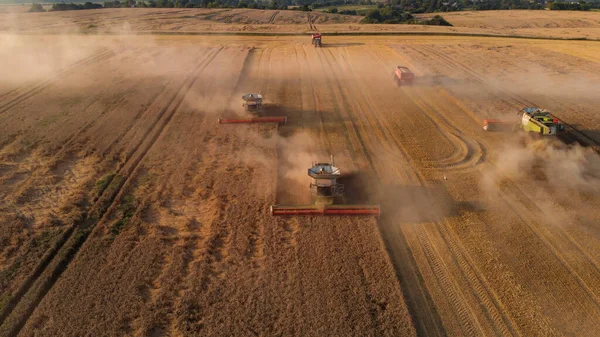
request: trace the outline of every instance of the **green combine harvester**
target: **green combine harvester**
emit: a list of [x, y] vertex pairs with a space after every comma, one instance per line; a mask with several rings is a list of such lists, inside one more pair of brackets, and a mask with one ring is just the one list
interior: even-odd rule
[[521, 122], [521, 128], [527, 132], [532, 132], [542, 136], [547, 135], [556, 136], [559, 132], [564, 131], [564, 124], [562, 123], [556, 118], [551, 115], [549, 111], [536, 107], [530, 107], [522, 109], [519, 113], [522, 115]]
[[521, 115], [521, 119], [520, 123], [516, 123], [516, 121], [510, 121], [495, 119], [484, 119], [484, 130], [489, 131], [507, 129], [511, 129], [516, 130], [520, 129], [527, 132], [542, 136], [555, 136], [559, 133], [565, 130], [564, 124], [560, 122], [558, 118], [552, 116], [549, 111], [538, 107], [528, 107], [519, 111], [517, 115]]

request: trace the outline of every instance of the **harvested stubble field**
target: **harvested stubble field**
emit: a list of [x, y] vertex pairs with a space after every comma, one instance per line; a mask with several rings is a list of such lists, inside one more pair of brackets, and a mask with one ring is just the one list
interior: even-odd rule
[[[306, 37], [180, 36], [10, 36], [2, 36], [0, 101], [0, 336], [102, 335], [163, 336], [214, 335], [276, 335], [505, 336], [560, 335], [593, 336], [600, 334], [600, 212], [600, 158], [598, 154], [600, 115], [593, 114], [599, 103], [600, 47], [598, 43], [453, 37], [325, 37], [323, 49], [314, 49]], [[347, 176], [345, 183], [350, 201], [382, 204], [380, 220], [348, 217], [274, 218], [268, 214], [269, 204], [307, 202], [306, 169], [313, 159], [326, 159], [330, 153]], [[570, 145], [551, 140], [534, 140], [510, 133], [486, 133], [480, 126], [484, 117], [514, 118], [519, 108], [535, 104], [547, 107], [572, 127], [569, 138], [588, 146]], [[242, 115], [239, 98], [244, 93], [261, 90], [267, 100], [265, 115], [288, 115], [287, 126], [217, 126], [217, 117]], [[398, 87], [390, 76], [394, 65], [408, 65], [419, 77], [412, 87]]]

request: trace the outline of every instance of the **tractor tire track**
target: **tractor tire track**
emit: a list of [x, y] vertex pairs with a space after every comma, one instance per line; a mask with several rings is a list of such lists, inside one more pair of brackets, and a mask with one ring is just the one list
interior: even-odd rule
[[[447, 117], [447, 113], [441, 113], [447, 109], [445, 106], [438, 106], [433, 102], [429, 102], [426, 98], [426, 94], [419, 88], [416, 87], [406, 91], [406, 93], [420, 109], [423, 114], [455, 149], [455, 151], [445, 158], [438, 159], [428, 164], [433, 168], [451, 170], [457, 170], [461, 171], [473, 169], [484, 161], [487, 151], [483, 145], [475, 140], [469, 137]], [[368, 49], [367, 51], [382, 67], [386, 67], [390, 63], [377, 49]]]
[[[211, 53], [199, 63], [194, 72], [190, 73], [179, 89], [161, 112], [158, 118], [140, 141], [136, 148], [126, 160], [119, 171], [122, 177], [109, 192], [106, 188], [102, 193], [102, 197], [98, 199], [83, 218], [73, 223], [65, 232], [59, 243], [37, 267], [36, 271], [11, 300], [0, 317], [0, 334], [12, 336], [18, 334], [44, 296], [48, 293], [80, 249], [95, 226], [102, 221], [107, 214], [114, 210], [116, 201], [122, 196], [124, 187], [130, 183], [132, 176], [138, 168], [139, 164], [162, 133], [182, 102], [187, 92], [195, 82], [198, 76], [216, 57], [223, 48], [223, 47]], [[25, 306], [22, 316], [16, 318], [14, 323], [10, 327], [4, 324], [14, 310], [23, 305]], [[31, 289], [37, 290], [30, 302], [32, 303], [21, 303], [23, 299]], [[140, 153], [135, 159], [132, 155], [140, 149]], [[39, 279], [45, 274], [49, 274], [47, 280]], [[113, 185], [116, 179], [112, 178], [108, 185]], [[126, 163], [130, 165], [131, 169], [125, 171]], [[75, 231], [79, 232], [79, 236], [74, 236]], [[68, 241], [71, 245], [65, 245]]]
[[[528, 106], [538, 106], [538, 105], [519, 95], [508, 91], [504, 88], [491, 84], [486, 81], [473, 70], [461, 63], [428, 46], [423, 45], [421, 46], [429, 55], [434, 55], [443, 61], [451, 65], [457, 69], [463, 72], [483, 86], [491, 88], [496, 92], [499, 92], [508, 97], [515, 102], [514, 106], [520, 109], [525, 105]], [[555, 118], [559, 119], [574, 137], [572, 140], [576, 141], [582, 145], [590, 147], [600, 154], [600, 142], [592, 138], [554, 114], [550, 114]], [[571, 110], [569, 109], [571, 108], [563, 106], [563, 109]]]
[[[464, 248], [457, 249], [457, 243], [452, 239], [448, 232], [447, 225], [440, 223], [436, 223], [436, 227], [439, 231], [443, 229], [444, 231], [435, 236], [441, 237], [452, 252], [456, 259], [460, 263], [459, 267], [464, 278], [477, 292], [473, 291], [473, 295], [477, 297], [479, 302], [485, 303], [483, 309], [495, 331], [499, 334], [504, 335], [518, 335], [513, 327], [514, 325], [507, 314], [506, 310], [500, 311], [499, 303], [492, 294], [489, 285], [482, 278], [473, 273], [470, 265], [465, 263], [465, 257]], [[376, 56], [381, 56], [378, 52]], [[466, 289], [464, 287], [459, 289]], [[382, 119], [380, 116], [378, 119]], [[371, 106], [370, 102], [368, 105]]]
[[[506, 91], [501, 88], [487, 84], [473, 71], [466, 66], [458, 62], [451, 60], [446, 56], [435, 51], [434, 48], [425, 47], [426, 50], [432, 54], [437, 56], [444, 61], [452, 64], [480, 83], [485, 86], [491, 87], [495, 90], [498, 90], [519, 104], [519, 106], [525, 105], [536, 106], [536, 104], [518, 95]], [[600, 266], [570, 235], [561, 229], [557, 229], [557, 234], [562, 236], [575, 247], [581, 256], [589, 262], [599, 276], [600, 274]], [[535, 205], [535, 202], [525, 193], [511, 181], [511, 187], [518, 190], [520, 195], [525, 199], [524, 201], [531, 205]], [[580, 133], [581, 136], [586, 137], [594, 144], [598, 144], [597, 142], [578, 131], [573, 126], [568, 126], [573, 130]], [[600, 303], [599, 299], [594, 295], [592, 297], [598, 306]], [[581, 281], [579, 274], [575, 273], [575, 277], [580, 281]], [[586, 286], [584, 286], [585, 291], [589, 293], [590, 289]], [[563, 257], [556, 256], [560, 261]], [[569, 265], [569, 270], [574, 270]], [[553, 251], [558, 252], [554, 248]], [[544, 242], [548, 245], [547, 241]], [[519, 212], [516, 209], [515, 212]]]
[[[437, 311], [435, 304], [430, 296], [424, 283], [422, 273], [412, 253], [406, 237], [401, 229], [392, 235], [394, 220], [387, 217], [384, 213], [378, 224], [380, 235], [395, 266], [397, 279], [401, 285], [400, 288], [404, 296], [411, 317], [420, 317], [415, 322], [416, 334], [421, 336], [446, 335], [445, 328]], [[376, 170], [376, 165], [368, 152], [364, 141], [360, 141], [360, 145], [370, 166], [364, 169], [369, 172], [373, 172], [381, 179], [380, 174]], [[321, 63], [324, 56], [327, 69], [334, 69], [341, 67], [334, 61], [329, 60], [335, 58], [330, 50], [328, 58], [320, 53]], [[354, 123], [355, 118], [349, 115], [352, 110], [348, 105], [345, 109], [347, 117], [338, 117], [349, 119], [358, 133], [357, 127]], [[350, 97], [341, 89], [335, 95], [337, 100], [346, 101]], [[423, 184], [423, 179], [417, 171], [414, 175]], [[334, 89], [336, 84], [340, 85], [339, 80], [327, 86]], [[344, 73], [343, 68], [335, 72]], [[391, 238], [395, 238], [392, 245]], [[359, 159], [354, 157], [355, 162]]]
[[[534, 201], [526, 194], [512, 181], [508, 180], [506, 187], [501, 195], [505, 202], [513, 212], [540, 242], [545, 245], [554, 258], [561, 264], [592, 302], [598, 311], [600, 304], [599, 298], [594, 291], [596, 287], [590, 286], [567, 260], [560, 252], [563, 251], [571, 251], [574, 249], [588, 262], [589, 270], [594, 270], [596, 275], [600, 275], [600, 270], [596, 261], [571, 237], [564, 230], [557, 228], [553, 231], [543, 230], [541, 225], [537, 221], [531, 220], [529, 214], [532, 210], [522, 211], [517, 208], [517, 204], [513, 203], [507, 192], [513, 195], [517, 200], [521, 199], [521, 204], [526, 205], [531, 205], [539, 213], [544, 213], [536, 205]], [[507, 92], [501, 88], [497, 88], [487, 84], [476, 74], [466, 66], [452, 60], [446, 56], [436, 52], [434, 48], [424, 47], [428, 53], [419, 53], [422, 55], [437, 55], [439, 59], [454, 66], [482, 85], [492, 87], [492, 89], [499, 90], [515, 102], [520, 106], [524, 103], [531, 105], [536, 105], [517, 95]], [[566, 241], [571, 244], [571, 249], [566, 247], [560, 248], [561, 243]], [[582, 307], [583, 312], [590, 312]]]
[[431, 237], [427, 234], [425, 229], [417, 231], [417, 238], [428, 262], [428, 264], [432, 269], [433, 274], [450, 305], [450, 309], [458, 321], [460, 321], [459, 328], [461, 330], [460, 335], [465, 336], [473, 336], [484, 335], [482, 328], [476, 320], [471, 309], [452, 276], [451, 276], [447, 266], [445, 266], [441, 258], [436, 251], [436, 245], [431, 241]]
[[271, 16], [268, 22], [268, 24], [274, 24], [275, 19], [280, 13], [280, 11], [278, 10], [274, 12]]
[[[361, 154], [364, 159], [368, 157], [368, 161], [372, 163], [372, 160], [366, 151], [363, 140], [359, 136], [359, 132], [357, 127], [353, 122], [349, 115], [341, 111], [348, 111], [349, 108], [348, 103], [344, 98], [342, 86], [329, 72], [324, 72], [326, 73], [325, 77], [328, 83], [327, 87], [330, 88], [333, 99], [331, 101], [334, 107], [335, 116], [333, 117], [327, 118], [326, 122], [329, 126], [334, 121], [338, 122], [343, 121], [343, 126], [346, 132], [344, 132], [345, 144], [348, 144], [344, 147], [350, 154], [354, 162], [359, 162], [357, 157]], [[331, 61], [326, 56], [319, 52], [317, 56], [321, 65], [326, 65], [325, 69], [331, 69], [333, 66]], [[342, 108], [335, 102], [340, 102], [344, 105]]]
[[317, 71], [316, 70], [309, 61], [309, 57], [304, 45], [300, 47], [304, 57], [301, 59], [305, 60], [305, 69], [308, 71], [302, 71], [302, 74], [307, 74], [308, 80], [310, 84], [310, 91], [312, 99], [312, 105], [314, 106], [314, 110], [317, 115], [318, 127], [318, 135], [319, 143], [325, 146], [325, 150], [329, 153], [333, 153], [332, 150], [333, 149], [330, 138], [328, 135], [326, 130], [322, 113], [323, 110], [321, 106], [319, 97], [315, 88], [315, 82], [313, 76], [313, 71]]
[[[418, 230], [419, 235], [434, 236], [442, 239], [445, 245], [454, 256], [463, 279], [471, 287], [461, 287], [457, 289], [464, 289], [469, 288], [474, 290], [470, 292], [474, 297], [478, 298], [480, 303], [484, 303], [481, 308], [495, 334], [504, 335], [519, 335], [514, 328], [515, 325], [505, 309], [502, 308], [500, 303], [493, 294], [489, 285], [482, 277], [478, 277], [473, 271], [472, 265], [464, 262], [470, 258], [464, 249], [459, 247], [456, 240], [452, 238], [447, 224], [436, 222], [434, 227], [438, 229], [438, 233], [426, 234]], [[370, 56], [384, 67], [389, 63], [376, 49], [368, 49], [373, 52]], [[461, 309], [461, 303], [466, 303], [463, 301], [457, 301], [451, 307], [458, 308], [463, 322], [468, 327], [470, 323], [463, 311], [466, 308]], [[455, 131], [454, 136], [458, 137], [457, 133], [462, 133], [451, 123], [440, 114], [443, 122], [448, 124], [448, 129]], [[438, 267], [435, 274], [439, 275], [445, 270]], [[428, 253], [430, 262], [433, 263], [433, 255]], [[421, 106], [421, 110], [430, 112], [436, 109], [424, 109]], [[473, 333], [473, 326], [466, 332]], [[440, 130], [440, 132], [451, 132], [453, 131]], [[444, 124], [436, 120], [437, 124]]]
[[[117, 94], [117, 98], [101, 112], [99, 116], [84, 124], [81, 128], [65, 139], [65, 140], [59, 147], [58, 151], [46, 165], [52, 167], [60, 164], [68, 152], [76, 151], [75, 144], [79, 141], [84, 141], [86, 137], [83, 137], [87, 131], [99, 122], [105, 116], [116, 110], [125, 100], [123, 94]], [[148, 106], [153, 105], [161, 94], [157, 94], [149, 104], [139, 109], [132, 121], [120, 135], [109, 145], [109, 149], [116, 143], [134, 126], [138, 119], [148, 111]], [[16, 187], [12, 188], [13, 193], [7, 193], [0, 198], [5, 201], [8, 197], [14, 196], [22, 191], [24, 187], [33, 179], [37, 176], [34, 175], [29, 175], [27, 179], [21, 181]], [[108, 150], [100, 154], [101, 158], [105, 156]], [[93, 101], [89, 106], [93, 106], [96, 101]], [[165, 88], [163, 87], [162, 92]]]
[[449, 223], [445, 222], [440, 224], [436, 228], [444, 242], [453, 256], [453, 260], [461, 271], [461, 274], [472, 288], [472, 293], [476, 295], [493, 327], [496, 335], [507, 336], [521, 336], [521, 334], [516, 328], [516, 324], [507, 310], [502, 304], [498, 296], [492, 289], [480, 270], [476, 266], [468, 254], [465, 254], [466, 249], [460, 244], [460, 240], [457, 235], [452, 229]]

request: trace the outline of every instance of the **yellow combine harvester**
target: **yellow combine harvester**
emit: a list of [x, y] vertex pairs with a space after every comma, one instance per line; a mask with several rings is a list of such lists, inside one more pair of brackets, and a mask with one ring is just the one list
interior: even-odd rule
[[520, 122], [507, 121], [498, 119], [484, 119], [483, 126], [484, 130], [488, 131], [512, 129], [514, 131], [521, 129], [521, 130], [542, 136], [546, 135], [555, 136], [565, 129], [564, 124], [559, 121], [558, 118], [552, 116], [550, 112], [544, 109], [537, 107], [528, 107], [519, 111], [517, 114], [522, 116]]

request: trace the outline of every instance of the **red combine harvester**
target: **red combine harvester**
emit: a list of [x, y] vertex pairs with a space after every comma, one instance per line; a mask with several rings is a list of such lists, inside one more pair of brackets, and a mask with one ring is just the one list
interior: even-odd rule
[[322, 37], [320, 33], [313, 33], [312, 36], [312, 44], [316, 47], [322, 47]]
[[[270, 123], [285, 124], [287, 121], [287, 117], [260, 117], [255, 117], [240, 119], [225, 119], [219, 118], [218, 121], [219, 124], [229, 124], [252, 123]], [[253, 94], [247, 94], [242, 96], [243, 101], [242, 105], [247, 111], [252, 112], [258, 115], [263, 105], [263, 96], [260, 94], [251, 93]]]
[[399, 87], [403, 84], [407, 84], [410, 85], [413, 83], [415, 75], [410, 70], [410, 69], [404, 66], [397, 66], [392, 74], [394, 81], [395, 79]]
[[336, 182], [341, 175], [339, 168], [334, 166], [333, 157], [332, 155], [330, 163], [313, 163], [312, 167], [308, 169], [308, 175], [315, 180], [310, 185], [312, 194], [313, 204], [309, 205], [275, 205], [270, 207], [271, 215], [278, 216], [319, 215], [349, 215], [380, 216], [380, 205], [360, 205], [334, 204], [335, 199], [339, 198], [343, 198], [344, 185]]

